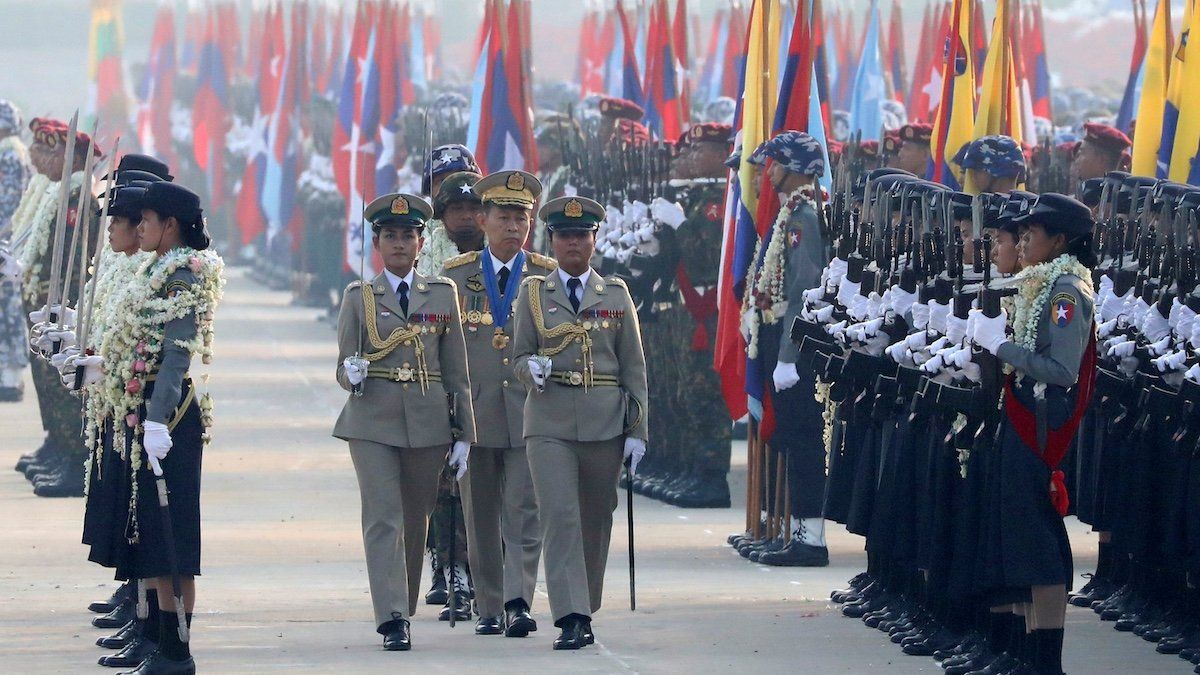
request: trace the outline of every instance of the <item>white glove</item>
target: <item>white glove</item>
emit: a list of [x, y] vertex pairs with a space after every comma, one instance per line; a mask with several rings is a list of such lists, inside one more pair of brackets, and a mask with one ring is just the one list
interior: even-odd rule
[[803, 292], [802, 296], [805, 304], [810, 305], [814, 304], [821, 300], [824, 294], [824, 290], [819, 287], [817, 288], [809, 289]]
[[1185, 305], [1182, 305], [1179, 310], [1177, 323], [1174, 327], [1175, 334], [1182, 340], [1188, 339], [1192, 333], [1196, 324], [1197, 314]]
[[1098, 327], [1098, 332], [1097, 334], [1099, 339], [1104, 339], [1111, 335], [1117, 326], [1118, 320], [1116, 317], [1102, 323]]
[[897, 363], [902, 363], [909, 351], [905, 340], [901, 340], [888, 346], [885, 350], [885, 354]]
[[[51, 317], [51, 312], [49, 306], [44, 306], [40, 309], [29, 313], [29, 319], [32, 324], [39, 324], [48, 323]], [[76, 314], [74, 309], [67, 307], [58, 321], [54, 322], [58, 325], [63, 326], [75, 326]], [[54, 307], [55, 313], [63, 306], [57, 303]]]
[[1170, 334], [1170, 327], [1168, 319], [1163, 317], [1160, 312], [1156, 303], [1153, 307], [1148, 307], [1144, 314], [1141, 322], [1138, 327], [1141, 333], [1149, 342], [1154, 343], [1159, 341]]
[[528, 366], [532, 380], [539, 391], [543, 389], [552, 369], [552, 361], [547, 357], [539, 356], [529, 357]]
[[[76, 346], [72, 346], [50, 357], [49, 362], [52, 367], [62, 372], [66, 366], [68, 360], [78, 356], [81, 350]], [[74, 369], [73, 366], [70, 366], [72, 373]]]
[[631, 437], [627, 437], [624, 442], [623, 459], [629, 462], [629, 472], [630, 476], [636, 475], [637, 466], [640, 462], [646, 452], [646, 442], [642, 439]]
[[966, 368], [971, 362], [972, 354], [969, 348], [956, 347], [943, 352], [943, 362], [948, 367], [952, 366], [961, 370]]
[[1100, 317], [1103, 323], [1114, 319], [1125, 311], [1126, 303], [1132, 299], [1133, 290], [1131, 289], [1123, 296], [1118, 296], [1110, 292], [1106, 297], [1100, 307]]
[[958, 318], [951, 313], [947, 318], [947, 323], [946, 336], [953, 344], [957, 345], [961, 344], [967, 333], [967, 327], [968, 319], [962, 319]]
[[824, 324], [829, 322], [836, 308], [832, 304], [816, 311], [815, 315], [818, 322]]
[[883, 324], [884, 318], [880, 317], [865, 322], [859, 325], [854, 338], [860, 342], [864, 342], [877, 336]]
[[1188, 340], [1193, 349], [1200, 349], [1200, 318], [1193, 323], [1191, 334]]
[[1107, 353], [1108, 357], [1123, 358], [1131, 356], [1135, 348], [1136, 344], [1134, 341], [1124, 340], [1110, 347]]
[[1168, 335], [1148, 346], [1148, 351], [1152, 357], [1156, 357], [1164, 355], [1170, 350], [1171, 344], [1171, 338], [1169, 334]]
[[856, 321], [863, 321], [869, 318], [869, 302], [868, 298], [861, 295], [855, 295], [850, 300], [849, 305], [847, 305], [847, 313]]
[[848, 271], [848, 263], [842, 259], [834, 257], [830, 262], [826, 268], [824, 283], [823, 285], [839, 288]]
[[786, 390], [794, 386], [799, 382], [800, 378], [795, 364], [779, 361], [773, 372], [773, 380], [776, 391], [781, 392]]
[[454, 441], [446, 463], [456, 471], [455, 479], [461, 480], [468, 468], [468, 457], [471, 449], [471, 445], [465, 441]]
[[624, 211], [623, 224], [627, 225], [626, 229], [630, 229], [646, 220], [650, 212], [647, 205], [639, 201], [627, 202]]
[[1200, 364], [1195, 364], [1185, 373], [1185, 377], [1195, 382], [1200, 382]]
[[674, 202], [669, 202], [661, 197], [657, 197], [651, 202], [650, 209], [650, 214], [657, 221], [676, 229], [686, 220], [686, 215], [682, 206]]
[[826, 332], [832, 336], [840, 338], [843, 334], [847, 327], [848, 323], [847, 321], [842, 321], [837, 323], [825, 326]]
[[947, 319], [950, 309], [949, 304], [942, 304], [936, 301], [932, 301], [929, 305], [930, 309], [929, 328], [939, 334], [946, 335], [946, 330]]
[[925, 348], [928, 341], [928, 334], [924, 331], [921, 331], [908, 335], [903, 341], [907, 348], [914, 351], [917, 351]]
[[5, 249], [0, 252], [0, 280], [19, 281], [23, 275], [23, 267], [19, 260], [8, 250]]
[[1136, 327], [1140, 327], [1150, 309], [1150, 307], [1143, 298], [1138, 297], [1131, 303], [1126, 302], [1126, 311], [1130, 317], [1130, 324]]
[[972, 341], [984, 349], [995, 355], [1002, 344], [1008, 341], [1005, 331], [1007, 323], [1007, 312], [1003, 308], [997, 317], [990, 318], [983, 314], [983, 310], [973, 309], [970, 313], [978, 313], [973, 323], [974, 333]]
[[104, 376], [105, 372], [103, 367], [104, 359], [100, 355], [85, 356], [74, 354], [64, 360], [59, 370], [62, 384], [71, 389], [75, 389], [75, 376], [77, 367], [84, 367], [84, 372], [82, 382], [82, 386], [94, 384], [100, 381]]
[[946, 337], [937, 338], [933, 343], [928, 345], [927, 350], [930, 354], [934, 354], [952, 345]]
[[928, 360], [921, 365], [921, 370], [930, 374], [935, 374], [940, 372], [944, 369], [943, 352], [939, 351]]
[[163, 475], [160, 463], [168, 454], [173, 444], [166, 424], [146, 420], [143, 424], [144, 434], [142, 443], [149, 461], [156, 476]]
[[1183, 366], [1187, 358], [1187, 352], [1182, 350], [1152, 359], [1152, 362], [1160, 372], [1164, 372], [1178, 370]]
[[914, 309], [918, 298], [918, 294], [905, 291], [900, 286], [896, 286], [891, 289], [891, 309], [899, 316], [903, 316], [908, 313], [910, 309]]
[[849, 307], [853, 298], [860, 297], [859, 291], [861, 287], [859, 283], [850, 282], [847, 278], [843, 277], [840, 281], [838, 286], [837, 299], [838, 303], [844, 307]]
[[365, 360], [357, 357], [348, 357], [343, 362], [343, 366], [346, 378], [352, 386], [356, 386], [362, 383], [366, 379], [368, 365]]
[[883, 298], [877, 292], [871, 292], [867, 299], [866, 308], [866, 314], [864, 320], [877, 318], [882, 316], [884, 308]]
[[972, 361], [969, 361], [960, 367], [961, 374], [972, 382], [977, 383], [981, 382], [982, 374], [980, 367]]
[[931, 311], [928, 304], [919, 302], [915, 302], [911, 307], [913, 319], [913, 327], [921, 331], [925, 331], [929, 324]]

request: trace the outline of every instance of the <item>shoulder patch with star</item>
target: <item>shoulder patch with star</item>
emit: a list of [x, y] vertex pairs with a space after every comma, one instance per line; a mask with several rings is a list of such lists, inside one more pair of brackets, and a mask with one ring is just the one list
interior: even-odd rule
[[1054, 296], [1049, 304], [1051, 314], [1050, 319], [1053, 324], [1061, 328], [1069, 326], [1074, 316], [1077, 299], [1072, 294], [1066, 293], [1059, 293]]

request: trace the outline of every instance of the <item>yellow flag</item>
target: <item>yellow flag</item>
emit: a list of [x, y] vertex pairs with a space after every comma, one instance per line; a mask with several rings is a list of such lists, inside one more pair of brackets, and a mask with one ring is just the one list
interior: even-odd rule
[[781, 11], [778, 0], [754, 0], [750, 13], [743, 93], [741, 138], [743, 150], [738, 176], [742, 186], [741, 199], [750, 214], [755, 214], [757, 209], [757, 186], [753, 185], [754, 168], [748, 161], [753, 151], [763, 142], [770, 138], [778, 87], [776, 73], [779, 49]]
[[952, 161], [961, 147], [971, 141], [974, 126], [976, 94], [971, 32], [973, 3], [969, 0], [954, 0], [951, 18], [951, 30], [943, 54], [942, 76], [943, 90], [935, 117], [935, 135], [933, 153], [935, 159], [934, 180], [957, 189], [961, 184], [961, 168]]
[[1159, 149], [1162, 138], [1163, 118], [1168, 90], [1173, 41], [1170, 14], [1171, 0], [1159, 0], [1156, 11], [1148, 50], [1144, 63], [1142, 88], [1136, 115], [1136, 130], [1133, 147], [1132, 171], [1135, 175], [1156, 176]]
[[[1192, 2], [1181, 42], [1182, 62], [1180, 69], [1178, 122], [1175, 132], [1168, 178], [1173, 181], [1188, 182], [1189, 176], [1193, 171], [1192, 164], [1200, 144], [1200, 29], [1200, 18]], [[1171, 83], [1173, 90], [1175, 83], [1174, 78]]]

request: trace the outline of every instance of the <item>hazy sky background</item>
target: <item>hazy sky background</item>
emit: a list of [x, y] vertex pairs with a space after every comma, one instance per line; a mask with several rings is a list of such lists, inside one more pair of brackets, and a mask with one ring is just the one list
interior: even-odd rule
[[[16, 101], [28, 116], [43, 114], [66, 116], [77, 106], [83, 107], [86, 94], [87, 34], [90, 10], [88, 0], [0, 0], [0, 24], [5, 36], [0, 42], [0, 97]], [[1108, 88], [1123, 86], [1127, 73], [1133, 32], [1127, 16], [1130, 0], [1048, 0], [1047, 8], [1081, 18], [1047, 35], [1051, 69], [1067, 83], [1107, 83]], [[576, 47], [583, 4], [582, 0], [534, 0], [534, 62], [539, 78], [562, 79], [572, 77], [576, 56]], [[466, 72], [484, 4], [480, 0], [432, 0], [441, 18], [446, 66]], [[126, 60], [133, 63], [146, 59], [157, 0], [125, 0]], [[926, 4], [925, 0], [901, 0], [906, 13], [907, 46], [910, 53], [919, 48], [920, 16]], [[727, 0], [689, 0], [689, 7], [706, 17]], [[863, 9], [869, 5], [869, 0], [826, 0], [826, 9], [837, 4]], [[891, 0], [883, 0], [881, 4], [890, 14]]]

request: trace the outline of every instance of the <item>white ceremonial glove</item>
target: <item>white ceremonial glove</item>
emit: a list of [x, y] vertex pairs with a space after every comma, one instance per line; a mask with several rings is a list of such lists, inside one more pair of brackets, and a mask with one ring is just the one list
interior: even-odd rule
[[551, 373], [552, 369], [552, 362], [549, 357], [541, 356], [530, 356], [528, 362], [528, 366], [532, 380], [539, 391], [543, 390], [547, 379]]
[[[49, 306], [43, 306], [43, 307], [28, 314], [29, 319], [32, 324], [45, 324], [50, 322], [51, 316], [51, 312]], [[71, 326], [75, 326], [76, 313], [74, 309], [67, 307], [58, 321], [54, 322], [59, 325]], [[63, 306], [57, 303], [54, 307], [55, 313]]]
[[943, 352], [939, 351], [933, 355], [930, 359], [923, 363], [920, 368], [924, 372], [931, 374], [935, 374], [940, 372], [944, 369]]
[[630, 476], [636, 475], [636, 470], [638, 465], [646, 452], [646, 442], [642, 439], [631, 437], [627, 437], [624, 442], [624, 460], [628, 462], [629, 472]]
[[824, 292], [822, 288], [818, 287], [818, 288], [809, 289], [803, 292], [802, 296], [806, 305], [811, 305], [817, 303], [822, 299]]
[[928, 336], [925, 331], [920, 331], [909, 335], [902, 341], [909, 350], [917, 351], [923, 349], [927, 346]]
[[859, 283], [850, 282], [847, 278], [843, 277], [839, 283], [836, 297], [838, 303], [844, 307], [849, 307], [853, 298], [860, 297], [859, 293], [860, 287]]
[[848, 323], [847, 321], [843, 321], [825, 326], [826, 332], [835, 337], [842, 337], [847, 327]]
[[1132, 355], [1136, 345], [1135, 341], [1123, 340], [1110, 347], [1107, 353], [1108, 357], [1121, 358], [1128, 357]]
[[1188, 341], [1192, 348], [1195, 349], [1200, 350], [1200, 317], [1193, 324], [1191, 334]]
[[456, 470], [455, 478], [460, 481], [468, 469], [468, 459], [471, 448], [471, 446], [468, 442], [459, 440], [454, 442], [447, 459], [447, 463], [449, 467]]
[[61, 372], [69, 366], [73, 373], [73, 365], [67, 366], [68, 360], [78, 356], [81, 350], [76, 346], [72, 346], [50, 357], [49, 361], [51, 366]]
[[915, 302], [911, 307], [911, 311], [913, 319], [913, 327], [923, 332], [926, 330], [929, 324], [931, 311], [928, 304], [919, 302]]
[[1095, 296], [1094, 306], [1098, 310], [1114, 295], [1113, 290], [1114, 286], [1112, 280], [1106, 273], [1100, 277], [1100, 283]]
[[835, 310], [835, 306], [831, 305], [818, 309], [815, 313], [816, 318], [819, 323], [825, 324], [830, 321]]
[[746, 342], [749, 343], [751, 334], [751, 328], [754, 317], [755, 309], [749, 309], [741, 314], [740, 329], [741, 335]]
[[1118, 320], [1116, 317], [1104, 322], [1099, 325], [1097, 335], [1099, 339], [1104, 339], [1111, 335], [1117, 326]]
[[884, 306], [883, 297], [875, 292], [871, 292], [867, 299], [865, 320], [877, 318], [883, 315]]
[[856, 321], [860, 322], [869, 318], [869, 302], [868, 298], [861, 295], [857, 295], [851, 298], [850, 303], [847, 307], [847, 313]]
[[1125, 304], [1132, 299], [1133, 290], [1131, 289], [1123, 296], [1118, 296], [1111, 292], [1106, 297], [1102, 303], [1098, 304], [1100, 308], [1100, 317], [1103, 323], [1112, 320], [1125, 311]]
[[346, 378], [352, 386], [356, 386], [360, 384], [365, 380], [367, 373], [367, 362], [363, 359], [355, 357], [348, 357], [343, 362], [343, 366]]
[[950, 346], [951, 345], [947, 337], [940, 337], [932, 343], [928, 345], [927, 350], [931, 355], [936, 353]]
[[172, 447], [173, 443], [166, 424], [146, 420], [143, 424], [144, 435], [142, 443], [149, 461], [156, 476], [162, 476], [160, 463], [167, 455]]
[[939, 334], [946, 335], [946, 326], [950, 308], [948, 304], [942, 304], [936, 301], [929, 302], [930, 309], [929, 328]]
[[646, 220], [650, 214], [649, 206], [640, 201], [626, 202], [626, 207], [624, 211], [623, 223], [629, 228], [636, 228], [636, 226]]
[[1150, 342], [1155, 343], [1161, 340], [1170, 334], [1170, 325], [1168, 319], [1164, 318], [1161, 314], [1156, 303], [1153, 307], [1148, 307], [1138, 327], [1142, 335]]
[[917, 305], [918, 294], [905, 291], [900, 286], [896, 286], [891, 289], [891, 303], [890, 308], [899, 316], [904, 316]]
[[978, 313], [973, 324], [975, 333], [972, 337], [973, 342], [994, 355], [998, 353], [1000, 346], [1008, 341], [1005, 331], [1007, 323], [1007, 311], [1002, 309], [999, 315], [994, 318], [990, 318], [983, 314], [983, 310], [973, 309], [972, 313]]
[[885, 350], [885, 354], [897, 363], [902, 363], [906, 357], [909, 350], [906, 343], [906, 340], [901, 340], [888, 346]]
[[961, 370], [966, 369], [969, 364], [971, 364], [972, 354], [970, 348], [956, 347], [947, 355], [944, 352], [943, 359], [944, 364], [948, 367], [952, 366]]
[[1192, 381], [1200, 383], [1200, 364], [1194, 365], [1186, 371], [1185, 376]]
[[776, 391], [781, 392], [786, 390], [794, 386], [799, 382], [800, 378], [795, 364], [779, 361], [773, 372], [773, 380]]
[[103, 367], [104, 361], [103, 357], [97, 355], [87, 356], [73, 354], [65, 359], [59, 368], [62, 384], [69, 389], [75, 389], [75, 375], [78, 367], [84, 367], [84, 372], [81, 386], [93, 385], [103, 379], [105, 372]]
[[1152, 359], [1152, 362], [1160, 372], [1164, 372], [1173, 371], [1181, 369], [1187, 358], [1187, 352], [1182, 350]]
[[981, 382], [982, 376], [981, 368], [977, 364], [972, 361], [969, 361], [959, 368], [962, 375], [972, 382], [977, 383]]
[[1126, 302], [1126, 312], [1130, 317], [1130, 324], [1136, 327], [1140, 327], [1145, 319], [1147, 314], [1151, 309], [1142, 297], [1137, 297], [1132, 303]]
[[1187, 340], [1191, 335], [1196, 324], [1197, 314], [1185, 305], [1180, 307], [1178, 314], [1178, 321], [1173, 330], [1180, 340]]
[[650, 214], [657, 221], [676, 229], [686, 220], [686, 214], [681, 205], [676, 202], [669, 202], [661, 197], [657, 197], [650, 203]]
[[0, 250], [0, 280], [19, 281], [23, 275], [23, 267], [18, 258], [6, 249]]
[[861, 342], [865, 342], [869, 339], [875, 338], [878, 334], [885, 320], [881, 317], [861, 323], [857, 333], [856, 339]]
[[1149, 345], [1148, 350], [1152, 357], [1156, 357], [1164, 355], [1170, 350], [1171, 344], [1171, 338], [1169, 334], [1160, 340], [1154, 343]]
[[957, 345], [961, 344], [967, 333], [967, 329], [968, 319], [961, 319], [951, 314], [947, 316], [947, 323], [946, 336], [952, 344]]
[[848, 271], [848, 262], [836, 257], [829, 262], [826, 268], [825, 276], [823, 285], [836, 288], [839, 288]]

